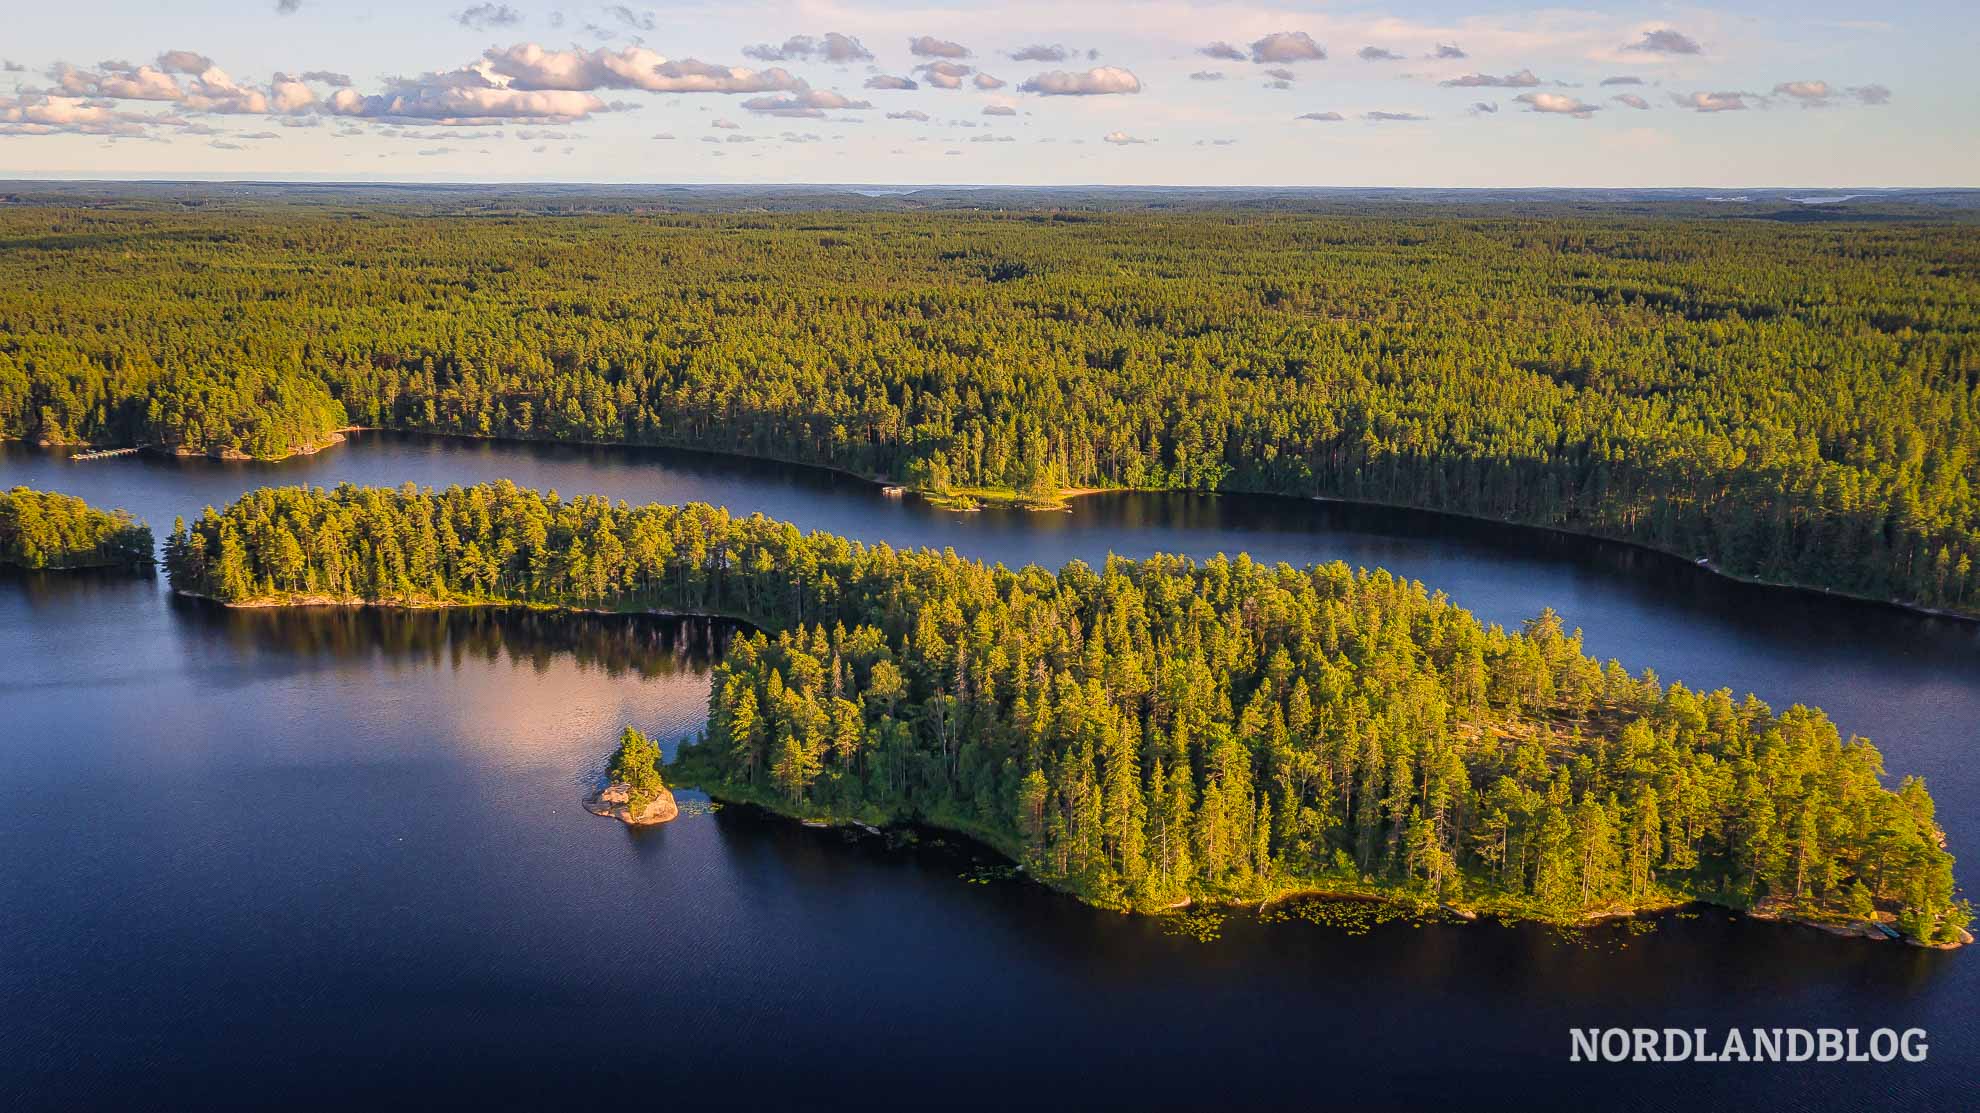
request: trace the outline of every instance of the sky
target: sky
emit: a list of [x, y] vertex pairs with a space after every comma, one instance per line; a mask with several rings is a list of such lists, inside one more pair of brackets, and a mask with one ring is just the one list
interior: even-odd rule
[[1036, 0], [894, 3], [829, 1], [588, 4], [557, 0], [94, 0], [19, 5], [0, 26], [0, 178], [219, 179], [451, 182], [845, 183], [1050, 185], [1763, 187], [1980, 186], [1980, 84], [1969, 74], [1980, 22], [1963, 4], [1748, 0], [1716, 6], [1641, 4], [1523, 7], [1449, 1], [1404, 6]]

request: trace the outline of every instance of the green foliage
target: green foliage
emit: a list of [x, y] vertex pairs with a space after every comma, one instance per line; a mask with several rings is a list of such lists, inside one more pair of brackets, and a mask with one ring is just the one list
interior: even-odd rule
[[641, 732], [629, 725], [622, 730], [619, 746], [609, 766], [608, 776], [611, 781], [626, 784], [630, 791], [631, 808], [637, 812], [667, 787], [659, 768], [660, 749]]
[[480, 436], [684, 445], [833, 466], [945, 491], [1010, 491], [1036, 500], [1059, 487], [1217, 489], [1331, 496], [1417, 506], [1624, 538], [1749, 576], [1980, 613], [1980, 421], [1980, 227], [1919, 222], [1809, 224], [1625, 217], [1316, 216], [1242, 212], [1085, 214], [1072, 221], [1049, 213], [411, 216], [376, 207], [356, 216], [276, 206], [239, 214], [91, 212], [38, 207], [0, 213], [0, 436], [280, 454], [346, 422]]
[[80, 498], [18, 486], [0, 493], [0, 562], [30, 569], [149, 565], [153, 558], [153, 536], [149, 528], [124, 511], [107, 512], [91, 507]]
[[1966, 922], [1930, 797], [1915, 778], [1886, 790], [1880, 755], [1867, 740], [1842, 738], [1821, 711], [1695, 691], [1590, 659], [1552, 611], [1513, 631], [1487, 625], [1421, 585], [1378, 572], [1172, 557], [1012, 570], [925, 550], [895, 551], [704, 506], [634, 508], [596, 498], [559, 499], [503, 483], [445, 490], [261, 489], [175, 533], [169, 550], [174, 587], [224, 599], [335, 597], [409, 603], [485, 600], [738, 615], [763, 631], [737, 639], [713, 675], [707, 738], [682, 749], [681, 762], [731, 793], [809, 815], [915, 817], [995, 842], [1040, 878], [1107, 905], [1155, 908], [1190, 899], [1251, 899], [1308, 888], [1470, 903], [1559, 920], [1698, 897], [1741, 907], [1782, 900], [1813, 911], [1863, 915], [1864, 895], [1919, 938], [1947, 938]]

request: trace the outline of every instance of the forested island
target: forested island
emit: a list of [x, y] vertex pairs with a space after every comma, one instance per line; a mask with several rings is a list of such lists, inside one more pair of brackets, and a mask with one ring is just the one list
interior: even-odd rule
[[[896, 551], [702, 505], [641, 507], [531, 492], [503, 482], [463, 489], [265, 488], [175, 529], [165, 551], [174, 589], [236, 606], [322, 603], [433, 606], [493, 604], [734, 616], [751, 624], [715, 671], [706, 737], [680, 748], [671, 779], [804, 818], [867, 822], [920, 821], [976, 836], [1023, 864], [1030, 875], [1102, 906], [1151, 912], [1193, 901], [1254, 901], [1307, 892], [1439, 903], [1461, 910], [1570, 923], [1699, 901], [1845, 928], [1883, 924], [1922, 944], [1957, 945], [1970, 921], [1925, 784], [1911, 777], [1889, 790], [1878, 750], [1804, 705], [1777, 712], [1750, 696], [1695, 691], [1589, 658], [1551, 611], [1512, 631], [1485, 625], [1441, 595], [1386, 573], [1174, 557], [1013, 570], [926, 550]], [[662, 781], [646, 740], [627, 733], [612, 775]]]
[[0, 563], [32, 570], [104, 567], [133, 568], [150, 566], [154, 558], [154, 538], [149, 528], [124, 510], [106, 511], [90, 506], [81, 498], [19, 486], [0, 492]]
[[1952, 216], [1801, 223], [1506, 207], [1381, 206], [1362, 216], [1237, 210], [655, 213], [587, 211], [422, 214], [381, 205], [268, 203], [219, 211], [18, 206], [0, 212], [0, 437], [272, 458], [313, 448], [346, 424], [489, 437], [688, 446], [827, 466], [903, 484], [962, 506], [993, 497], [1048, 504], [1070, 489], [1137, 488], [1249, 491], [1394, 503], [1626, 539], [1743, 576], [1979, 615], [1980, 226]]

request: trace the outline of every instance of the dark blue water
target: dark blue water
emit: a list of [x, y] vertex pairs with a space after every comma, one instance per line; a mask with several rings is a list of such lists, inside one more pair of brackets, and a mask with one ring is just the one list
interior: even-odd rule
[[[733, 808], [636, 833], [579, 808], [623, 722], [674, 738], [700, 726], [719, 625], [479, 613], [235, 612], [170, 599], [157, 579], [0, 575], [0, 1108], [346, 1107], [371, 1101], [518, 1108], [645, 1100], [809, 1107], [1548, 1107], [1969, 1108], [1980, 1103], [1979, 957], [1849, 941], [1715, 913], [1662, 918], [1651, 933], [1391, 922], [1363, 935], [1236, 914], [1206, 943], [1010, 881], [968, 883], [989, 858], [952, 838], [908, 847], [797, 826]], [[493, 479], [648, 502], [699, 499], [870, 540], [941, 547], [1012, 564], [1174, 551], [1383, 566], [1441, 588], [1488, 620], [1514, 623], [1550, 604], [1585, 630], [1590, 651], [1688, 683], [1823, 705], [1843, 727], [1875, 738], [1893, 773], [1927, 774], [1968, 882], [1980, 857], [1980, 631], [1888, 608], [1737, 584], [1636, 549], [1426, 515], [1282, 500], [1130, 495], [1083, 499], [1072, 514], [946, 514], [831, 475], [690, 454], [535, 447], [372, 435], [318, 457], [269, 466], [134, 458], [78, 464], [23, 446], [0, 446], [0, 482], [57, 489], [140, 513], [158, 530], [262, 483], [442, 484]], [[1932, 1048], [1924, 1064], [1616, 1066], [1568, 1063], [1569, 1026], [1926, 1028]]]

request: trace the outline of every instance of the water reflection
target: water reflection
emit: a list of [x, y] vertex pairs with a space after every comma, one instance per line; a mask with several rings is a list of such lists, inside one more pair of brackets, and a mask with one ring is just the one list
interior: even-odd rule
[[171, 611], [191, 636], [207, 641], [220, 640], [243, 656], [274, 654], [303, 659], [360, 660], [381, 657], [394, 662], [444, 666], [458, 673], [465, 662], [524, 664], [541, 675], [564, 656], [586, 669], [601, 669], [607, 677], [655, 679], [687, 674], [706, 675], [741, 626], [731, 620], [640, 615], [592, 615], [521, 608], [491, 607], [416, 609], [372, 607], [226, 608], [201, 600], [172, 597]]

